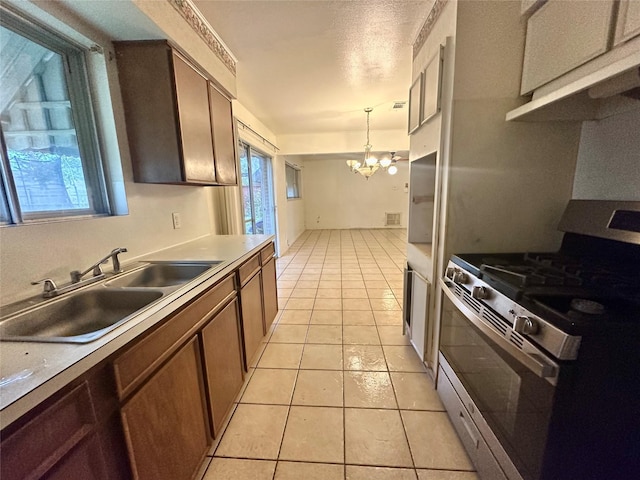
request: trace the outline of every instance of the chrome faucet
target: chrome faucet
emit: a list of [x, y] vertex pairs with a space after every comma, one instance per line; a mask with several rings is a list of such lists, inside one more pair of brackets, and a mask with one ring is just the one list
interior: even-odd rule
[[[107, 255], [91, 266], [83, 272], [75, 270], [70, 273], [71, 279], [71, 283], [63, 287], [59, 288], [52, 279], [47, 278], [37, 281], [31, 282], [32, 285], [43, 284], [44, 288], [42, 296], [46, 298], [50, 298], [65, 293], [75, 290], [83, 286], [88, 285], [103, 279], [106, 275], [102, 272], [101, 265], [107, 263], [111, 258], [113, 266], [113, 273], [118, 273], [122, 272], [121, 266], [118, 256], [121, 253], [127, 252], [127, 249], [120, 247], [113, 250]], [[93, 271], [93, 277], [82, 280], [83, 276], [91, 271]]]
[[122, 272], [118, 254], [127, 252], [127, 249], [123, 247], [118, 247], [120, 248], [113, 249], [110, 253], [82, 272], [75, 270], [70, 272], [71, 280], [73, 284], [80, 282], [83, 276], [93, 270], [93, 277], [103, 277], [104, 273], [102, 272], [101, 265], [107, 263], [110, 258], [112, 260], [113, 268], [113, 273], [118, 273]]

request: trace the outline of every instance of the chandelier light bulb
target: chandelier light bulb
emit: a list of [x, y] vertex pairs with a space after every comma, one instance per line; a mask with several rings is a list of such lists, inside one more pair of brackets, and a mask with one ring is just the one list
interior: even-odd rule
[[386, 157], [380, 160], [380, 165], [381, 167], [386, 169], [387, 168], [390, 166], [392, 161], [391, 158]]

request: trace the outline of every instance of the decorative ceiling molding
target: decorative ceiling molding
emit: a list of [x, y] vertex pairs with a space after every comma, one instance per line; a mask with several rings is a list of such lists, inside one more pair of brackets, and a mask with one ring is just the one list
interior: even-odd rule
[[415, 58], [427, 39], [448, 0], [436, 0], [413, 45], [413, 58]]
[[189, 25], [203, 40], [235, 77], [236, 74], [236, 60], [210, 25], [194, 4], [189, 0], [167, 0], [181, 15]]

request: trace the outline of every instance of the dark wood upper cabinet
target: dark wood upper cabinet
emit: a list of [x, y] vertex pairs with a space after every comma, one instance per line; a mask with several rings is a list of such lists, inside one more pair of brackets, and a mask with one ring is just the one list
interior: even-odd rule
[[138, 41], [134, 42], [114, 42], [135, 182], [204, 185], [237, 185], [235, 138], [230, 100], [215, 88], [207, 76], [165, 41]]
[[215, 171], [217, 183], [221, 185], [237, 185], [237, 181], [236, 144], [234, 132], [233, 119], [230, 101], [209, 82], [209, 99], [214, 150], [215, 162]]
[[187, 182], [200, 183], [215, 183], [215, 175], [213, 141], [213, 131], [210, 114], [208, 107], [208, 81], [178, 55], [174, 51], [173, 60], [180, 132], [182, 143], [182, 154], [184, 166], [184, 177]]

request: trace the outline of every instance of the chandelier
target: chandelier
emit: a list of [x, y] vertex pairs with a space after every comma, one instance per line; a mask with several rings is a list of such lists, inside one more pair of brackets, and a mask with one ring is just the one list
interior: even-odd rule
[[346, 163], [352, 172], [362, 174], [367, 180], [381, 168], [388, 171], [391, 176], [397, 173], [397, 168], [395, 165], [394, 153], [379, 160], [371, 152], [372, 147], [369, 136], [370, 130], [370, 114], [373, 109], [369, 107], [363, 109], [367, 115], [366, 143], [364, 146], [364, 156], [362, 161], [358, 160], [347, 160]]

